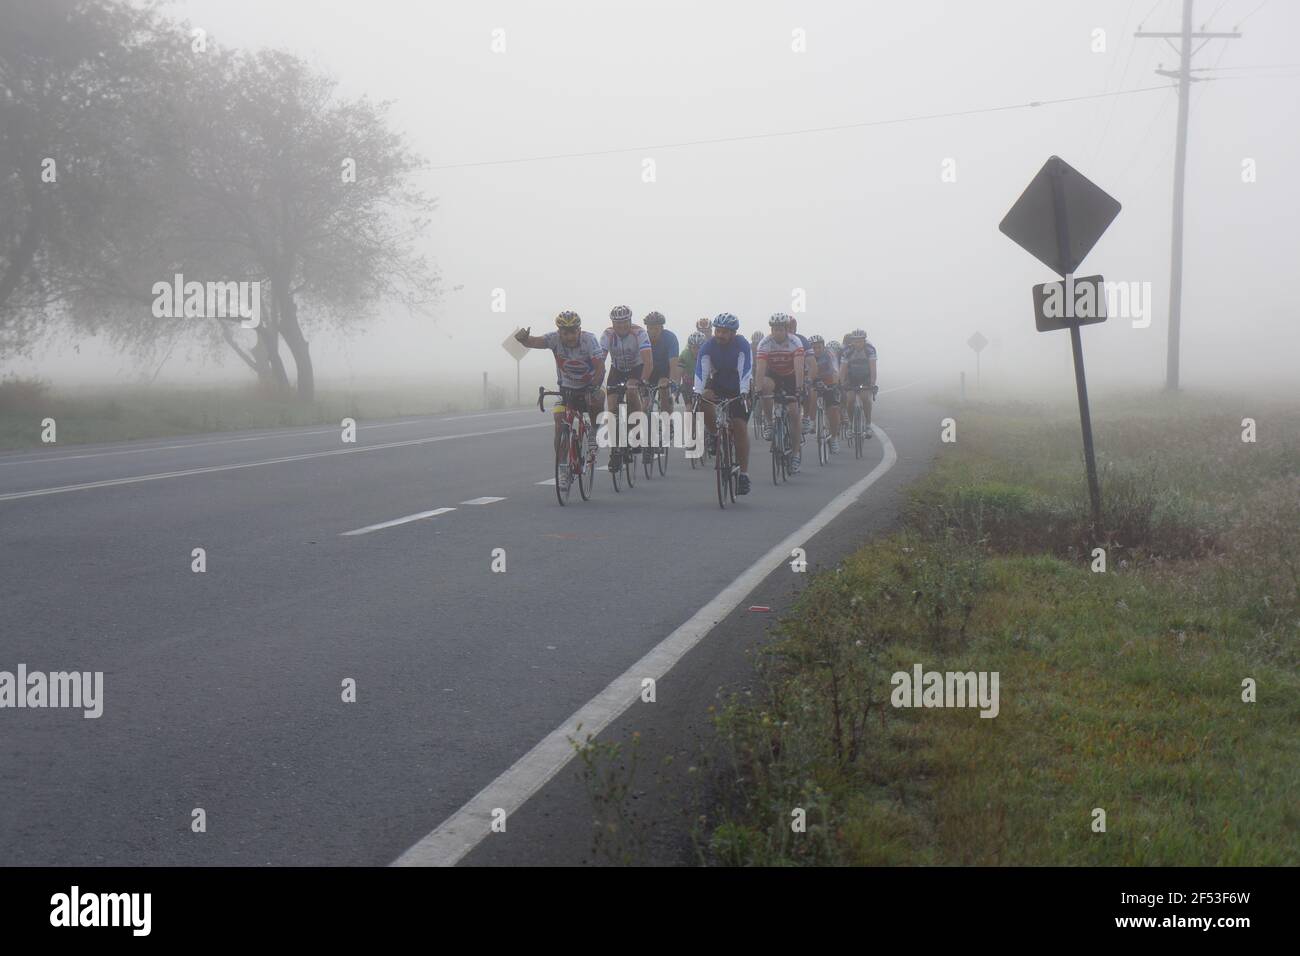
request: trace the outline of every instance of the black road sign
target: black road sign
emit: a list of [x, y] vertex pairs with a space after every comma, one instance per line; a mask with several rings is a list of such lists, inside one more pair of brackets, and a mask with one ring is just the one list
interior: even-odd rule
[[978, 331], [968, 339], [968, 344], [978, 355], [988, 344], [988, 340]]
[[[1073, 273], [1120, 211], [1120, 203], [1058, 157], [1052, 155], [1039, 171], [998, 226], [1002, 232], [1062, 277]], [[1060, 226], [1068, 237], [1063, 249], [1057, 238]], [[1060, 196], [1054, 194], [1059, 184]]]
[[1086, 470], [1091, 502], [1092, 532], [1094, 544], [1102, 532], [1102, 514], [1079, 326], [1105, 320], [1104, 286], [1100, 275], [1075, 281], [1072, 275], [1119, 212], [1121, 204], [1056, 156], [1051, 155], [998, 226], [1002, 232], [1068, 281], [1064, 284], [1051, 283], [1034, 287], [1036, 327], [1041, 331], [1069, 328], [1071, 340]]
[[1072, 277], [1064, 281], [1037, 285], [1032, 288], [1036, 327], [1039, 332], [1065, 329], [1073, 325], [1097, 324], [1106, 321], [1106, 303], [1103, 276]]

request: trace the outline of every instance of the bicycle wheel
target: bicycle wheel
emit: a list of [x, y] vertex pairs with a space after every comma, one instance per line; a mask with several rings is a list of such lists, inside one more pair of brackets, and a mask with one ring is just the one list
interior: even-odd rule
[[773, 418], [771, 448], [773, 484], [778, 486], [781, 482], [782, 474], [784, 419], [783, 414], [775, 411]]
[[829, 435], [826, 430], [824, 410], [820, 399], [816, 409], [815, 430], [818, 446], [819, 465], [825, 465], [829, 459]]
[[715, 468], [716, 488], [719, 506], [725, 510], [728, 498], [727, 487], [730, 473], [729, 452], [723, 432], [719, 430], [716, 438], [717, 446], [717, 454], [715, 458]]
[[667, 471], [669, 451], [673, 446], [675, 437], [675, 432], [672, 421], [670, 418], [668, 432], [665, 443], [658, 448], [656, 454], [657, 463], [660, 476], [665, 476]]
[[595, 488], [596, 450], [586, 448], [586, 435], [581, 439], [583, 446], [579, 452], [582, 456], [580, 468], [577, 475], [580, 493], [583, 500], [590, 500]]
[[854, 433], [855, 455], [860, 460], [863, 456], [863, 446], [865, 434], [865, 417], [860, 402], [855, 405], [854, 420]]
[[555, 453], [555, 487], [557, 499], [561, 506], [566, 505], [570, 493], [573, 476], [571, 470], [571, 447], [572, 431], [566, 423], [562, 427]]
[[634, 449], [624, 448], [623, 453], [624, 457], [623, 462], [626, 482], [629, 489], [634, 487], [636, 478], [637, 460], [638, 454]]
[[726, 430], [726, 440], [728, 448], [728, 480], [727, 487], [730, 501], [734, 503], [737, 495], [736, 491], [738, 480], [738, 466], [736, 454], [735, 440], [728, 423]]

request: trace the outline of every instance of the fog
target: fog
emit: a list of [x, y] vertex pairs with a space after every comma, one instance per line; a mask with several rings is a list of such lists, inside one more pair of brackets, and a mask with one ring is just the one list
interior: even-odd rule
[[[881, 389], [924, 377], [954, 384], [959, 371], [975, 372], [967, 338], [978, 329], [991, 341], [980, 360], [985, 383], [1030, 388], [1054, 398], [1073, 393], [1068, 334], [1035, 332], [1030, 287], [1056, 277], [997, 230], [998, 223], [1048, 156], [1056, 153], [1120, 201], [1124, 209], [1078, 271], [1152, 286], [1150, 326], [1119, 318], [1082, 330], [1090, 383], [1098, 393], [1164, 383], [1177, 92], [1152, 71], [1177, 60], [1164, 40], [1133, 38], [1134, 30], [1177, 30], [1181, 4], [1171, 0], [830, 3], [397, 2], [323, 3], [312, 0], [188, 0], [169, 8], [226, 46], [286, 48], [338, 77], [342, 93], [392, 101], [391, 122], [431, 164], [420, 182], [440, 203], [424, 242], [443, 279], [435, 320], [386, 306], [365, 331], [347, 337], [306, 326], [321, 385], [514, 378], [514, 364], [499, 343], [518, 326], [548, 329], [556, 312], [572, 308], [598, 333], [613, 305], [663, 312], [681, 339], [699, 316], [731, 310], [751, 332], [805, 291], [799, 331], [835, 337], [863, 325], [879, 350]], [[1187, 388], [1293, 384], [1300, 337], [1289, 279], [1300, 256], [1296, 53], [1300, 6], [1251, 0], [1197, 3], [1196, 29], [1229, 30], [1245, 16], [1242, 39], [1207, 41], [1193, 65], [1221, 67], [1192, 88], [1187, 162], [1182, 381]], [[64, 386], [150, 378], [156, 372], [89, 340], [40, 350], [7, 368]], [[158, 381], [253, 380], [246, 367], [179, 349], [158, 372]], [[548, 379], [551, 356], [535, 351], [522, 363], [525, 386]], [[1018, 109], [992, 108], [1146, 88], [1169, 88]], [[598, 155], [503, 163], [495, 161], [604, 151]], [[1242, 182], [1246, 159], [1254, 160], [1258, 181]], [[494, 29], [504, 30], [505, 52], [492, 52]], [[504, 290], [505, 312], [492, 311], [494, 290]], [[792, 51], [796, 30], [804, 31], [806, 52]], [[1105, 31], [1105, 52], [1093, 52], [1098, 27]], [[643, 181], [646, 159], [654, 161], [654, 182]]]

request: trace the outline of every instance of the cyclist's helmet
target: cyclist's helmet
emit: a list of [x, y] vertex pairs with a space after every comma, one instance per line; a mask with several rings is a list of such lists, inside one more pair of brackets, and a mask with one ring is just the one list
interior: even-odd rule
[[727, 329], [733, 331], [739, 330], [739, 321], [737, 317], [729, 313], [721, 313], [714, 318], [712, 322], [712, 327]]
[[824, 340], [822, 336], [818, 335], [814, 335], [809, 338], [810, 344], [815, 345], [824, 345]]
[[662, 313], [656, 311], [652, 311], [646, 315], [644, 321], [646, 325], [664, 325], [666, 321]]
[[859, 338], [865, 341], [867, 337], [867, 333], [861, 328], [853, 330], [849, 335], [848, 338]]
[[832, 340], [826, 345], [830, 350], [838, 356], [842, 351], [841, 343], [837, 340]]
[[771, 316], [769, 320], [769, 326], [773, 328], [788, 328], [790, 323], [791, 318], [788, 314], [780, 313], [776, 313]]
[[711, 321], [706, 316], [697, 320], [696, 325], [696, 329], [701, 332], [707, 334], [711, 326]]
[[688, 347], [693, 350], [697, 350], [708, 341], [708, 337], [703, 332], [695, 332], [690, 335], [688, 339]]
[[577, 312], [567, 310], [558, 314], [555, 319], [556, 326], [560, 329], [575, 329], [581, 327], [581, 321]]
[[624, 305], [620, 305], [613, 308], [610, 313], [610, 319], [613, 321], [631, 321], [632, 315], [630, 308]]

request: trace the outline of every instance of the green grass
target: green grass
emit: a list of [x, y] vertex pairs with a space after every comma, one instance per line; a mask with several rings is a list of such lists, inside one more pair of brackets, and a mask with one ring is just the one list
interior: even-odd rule
[[[317, 389], [315, 402], [302, 402], [291, 396], [271, 395], [256, 387], [231, 385], [206, 387], [148, 386], [55, 390], [35, 381], [10, 379], [0, 383], [0, 449], [42, 447], [42, 420], [54, 418], [58, 445], [122, 441], [245, 429], [337, 424], [346, 416], [361, 422], [410, 415], [482, 410], [482, 386], [469, 385], [460, 390], [446, 384], [426, 387], [398, 386], [368, 389], [339, 389], [326, 384]], [[506, 408], [505, 394], [498, 387], [489, 395], [491, 408]]]
[[[1108, 571], [1092, 572], [1077, 420], [1070, 413], [991, 407], [961, 409], [957, 444], [944, 447], [934, 470], [914, 488], [905, 528], [813, 579], [756, 663], [757, 689], [731, 699], [718, 713], [723, 787], [702, 835], [705, 862], [739, 864], [904, 864], [1227, 865], [1300, 863], [1300, 494], [1300, 410], [1277, 405], [1259, 409], [1260, 442], [1242, 444], [1239, 413], [1185, 396], [1130, 409], [1099, 408], [1095, 424], [1103, 465]], [[918, 664], [937, 671], [998, 671], [1001, 712], [985, 720], [973, 709], [896, 709], [890, 705], [890, 675]], [[807, 811], [807, 833], [791, 832], [791, 810]], [[1257, 681], [1258, 703], [1242, 702], [1242, 679]], [[1106, 833], [1092, 832], [1093, 808], [1106, 812]]]

